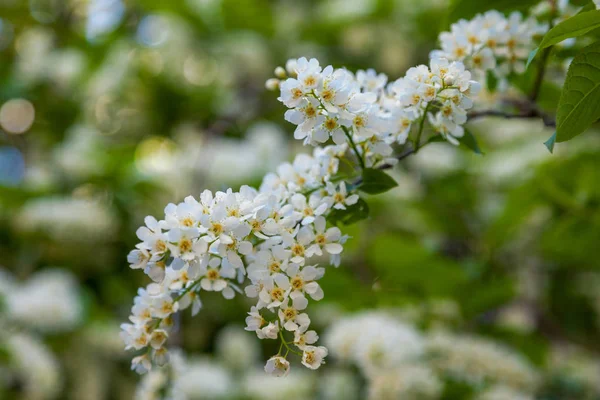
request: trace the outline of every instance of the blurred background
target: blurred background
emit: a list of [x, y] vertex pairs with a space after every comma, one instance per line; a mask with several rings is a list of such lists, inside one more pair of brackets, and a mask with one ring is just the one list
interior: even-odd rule
[[[118, 334], [138, 287], [148, 284], [145, 274], [129, 270], [125, 255], [138, 242], [134, 232], [148, 214], [160, 217], [164, 206], [207, 188], [214, 190], [259, 183], [264, 174], [305, 149], [292, 138], [293, 127], [283, 120], [284, 109], [263, 84], [290, 57], [306, 56], [353, 70], [372, 67], [396, 80], [411, 66], [427, 61], [448, 10], [445, 0], [277, 0], [0, 0], [0, 399], [159, 399], [165, 382], [159, 373], [141, 377], [129, 370], [131, 354], [125, 352]], [[330, 268], [321, 283], [326, 295], [314, 313], [316, 327], [330, 351], [327, 365], [315, 372], [296, 366], [285, 380], [266, 377], [261, 368], [273, 349], [242, 328], [250, 304], [241, 297], [226, 302], [219, 294], [203, 296], [204, 308], [194, 320], [185, 315], [175, 342], [186, 350], [174, 363], [182, 372], [174, 384], [190, 399], [283, 399], [355, 399], [549, 399], [600, 399], [600, 136], [589, 133], [562, 145], [551, 155], [542, 144], [552, 133], [541, 122], [488, 119], [470, 123], [486, 155], [481, 156], [444, 143], [434, 143], [392, 171], [400, 186], [383, 196], [370, 198], [371, 218], [344, 230], [351, 236], [340, 269]], [[549, 83], [541, 100], [551, 112], [559, 96]], [[565, 67], [558, 63], [550, 67], [550, 77], [559, 83]]]

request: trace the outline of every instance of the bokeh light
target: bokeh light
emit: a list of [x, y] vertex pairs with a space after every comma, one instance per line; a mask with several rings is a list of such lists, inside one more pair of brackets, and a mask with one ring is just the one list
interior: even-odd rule
[[2, 105], [0, 109], [0, 126], [9, 133], [14, 134], [21, 134], [27, 131], [33, 124], [35, 117], [35, 109], [32, 103], [24, 99], [11, 99]]

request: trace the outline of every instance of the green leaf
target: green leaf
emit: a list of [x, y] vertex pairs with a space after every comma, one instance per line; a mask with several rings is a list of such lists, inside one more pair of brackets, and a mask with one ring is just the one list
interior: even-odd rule
[[451, 0], [449, 8], [448, 20], [449, 24], [455, 22], [462, 18], [469, 19], [479, 13], [483, 13], [489, 10], [497, 10], [504, 13], [515, 11], [527, 11], [532, 6], [540, 2], [537, 0], [491, 0], [487, 1], [477, 0]]
[[546, 146], [550, 153], [553, 153], [553, 151], [556, 139], [556, 132], [552, 133], [554, 134], [543, 144]]
[[425, 142], [427, 143], [444, 142], [446, 142], [446, 139], [442, 136], [438, 134], [436, 134], [432, 136]]
[[558, 106], [557, 115], [557, 123], [556, 142], [564, 142], [582, 133], [593, 123], [600, 118], [600, 41], [583, 49], [573, 60], [569, 68]]
[[359, 189], [364, 192], [370, 194], [378, 194], [383, 193], [397, 186], [395, 180], [382, 170], [378, 169], [368, 168], [364, 168], [362, 176], [363, 181]]
[[559, 43], [566, 39], [581, 36], [597, 28], [600, 28], [600, 10], [592, 10], [594, 11], [583, 12], [569, 18], [555, 26], [549, 31], [547, 32], [539, 46], [539, 50]]
[[528, 69], [531, 63], [537, 54], [537, 53], [539, 49], [537, 48], [533, 50], [532, 50], [529, 55], [528, 58], [526, 65], [526, 70]]
[[357, 203], [351, 206], [347, 206], [345, 210], [333, 209], [328, 216], [329, 222], [336, 225], [340, 224], [347, 225], [353, 224], [367, 218], [369, 214], [369, 208], [367, 203], [363, 199], [359, 199]]
[[459, 142], [467, 147], [477, 154], [482, 155], [484, 154], [481, 150], [479, 146], [475, 137], [469, 130], [465, 129], [464, 137], [460, 138], [459, 137]]

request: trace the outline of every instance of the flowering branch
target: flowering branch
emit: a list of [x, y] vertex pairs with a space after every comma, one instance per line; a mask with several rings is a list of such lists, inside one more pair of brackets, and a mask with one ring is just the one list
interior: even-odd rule
[[[280, 90], [279, 100], [286, 106], [285, 119], [296, 126], [294, 138], [314, 147], [312, 155], [299, 154], [293, 162], [280, 165], [275, 172], [266, 175], [258, 189], [244, 186], [238, 191], [202, 192], [199, 200], [189, 195], [182, 203], [166, 205], [164, 219], [146, 217], [144, 226], [136, 231], [140, 242], [128, 257], [131, 268], [143, 270], [154, 282], [137, 292], [129, 322], [122, 325], [122, 336], [127, 348], [145, 351], [132, 361], [132, 368], [141, 373], [169, 361], [166, 343], [173, 325], [172, 315], [189, 307], [194, 315], [203, 307], [198, 295], [203, 291], [221, 292], [227, 300], [240, 293], [257, 300], [246, 318], [246, 330], [254, 332], [259, 339], [280, 340], [279, 353], [266, 361], [265, 372], [277, 376], [288, 375], [291, 366], [286, 357], [290, 352], [301, 356], [303, 365], [311, 369], [318, 369], [328, 354], [327, 348], [315, 345], [320, 337], [310, 328], [311, 320], [307, 312], [309, 300], [319, 301], [325, 296], [318, 282], [326, 273], [318, 257], [329, 256], [329, 264], [337, 268], [347, 238], [335, 224], [350, 223], [366, 216], [366, 204], [359, 196], [359, 190], [374, 195], [390, 189], [397, 184], [384, 171], [434, 141], [445, 140], [457, 146], [465, 135], [464, 125], [468, 120], [486, 116], [513, 118], [542, 117], [548, 125], [550, 121], [529, 101], [523, 113], [509, 114], [493, 110], [469, 112], [482, 85], [472, 77], [481, 77], [498, 62], [513, 70], [523, 61], [520, 55], [531, 39], [530, 23], [514, 17], [507, 19], [495, 12], [475, 17], [478, 32], [484, 26], [492, 27], [483, 36], [494, 41], [493, 49], [476, 37], [463, 42], [457, 33], [463, 26], [441, 35], [442, 49], [432, 53], [429, 64], [410, 68], [402, 78], [388, 83], [388, 77], [373, 70], [351, 72], [330, 66], [322, 67], [316, 59], [289, 60], [285, 68], [277, 67], [274, 78], [267, 81], [267, 88]], [[354, 174], [360, 170], [360, 176], [341, 176], [339, 169], [340, 161], [349, 163]], [[435, 134], [421, 143], [426, 122]], [[394, 156], [393, 145], [407, 145], [407, 150]], [[284, 338], [285, 330], [295, 336], [291, 343]], [[350, 150], [357, 160], [347, 157]], [[245, 282], [243, 291], [236, 286]]]

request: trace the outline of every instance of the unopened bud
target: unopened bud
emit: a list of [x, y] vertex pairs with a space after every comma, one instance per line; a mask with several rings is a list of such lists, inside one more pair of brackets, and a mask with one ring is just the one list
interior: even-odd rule
[[278, 78], [283, 79], [287, 77], [287, 76], [286, 72], [284, 68], [280, 66], [278, 66], [274, 71], [275, 76]]
[[279, 79], [273, 78], [266, 80], [265, 86], [267, 90], [274, 91], [278, 89], [279, 87], [280, 82]]
[[286, 64], [285, 68], [289, 76], [294, 77], [298, 76], [297, 75], [296, 71], [297, 65], [297, 60], [295, 59], [289, 59], [286, 63]]

